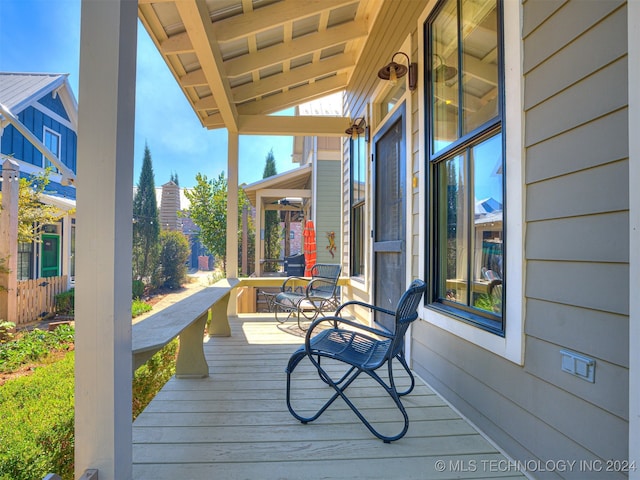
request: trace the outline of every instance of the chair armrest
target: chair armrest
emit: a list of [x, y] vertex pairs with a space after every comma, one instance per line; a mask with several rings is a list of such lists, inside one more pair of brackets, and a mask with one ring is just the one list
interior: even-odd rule
[[336, 316], [338, 316], [340, 312], [344, 307], [352, 305], [358, 305], [376, 311], [382, 312], [392, 316], [396, 315], [396, 312], [392, 311], [363, 302], [353, 300], [355, 301], [350, 301], [346, 302], [339, 306], [335, 313]]
[[338, 328], [338, 324], [344, 324], [359, 330], [363, 331], [386, 338], [391, 339], [395, 338], [395, 335], [387, 331], [380, 330], [375, 328], [364, 325], [358, 322], [354, 322], [337, 316], [328, 316], [319, 318], [312, 323], [308, 329], [305, 338], [305, 349], [309, 355], [311, 350], [310, 343], [314, 329], [323, 323], [333, 323], [333, 328]]

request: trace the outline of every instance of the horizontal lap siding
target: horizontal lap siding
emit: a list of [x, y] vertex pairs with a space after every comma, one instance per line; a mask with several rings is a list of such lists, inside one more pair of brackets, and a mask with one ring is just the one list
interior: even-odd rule
[[[628, 265], [629, 253], [628, 210], [627, 38], [625, 3], [617, 0], [587, 1], [527, 1], [523, 2], [524, 133], [525, 145], [525, 271], [526, 278], [525, 361], [522, 367], [421, 321], [413, 329], [413, 368], [516, 459], [625, 459], [628, 454]], [[596, 360], [595, 384], [562, 372], [560, 349], [576, 351]], [[577, 471], [537, 474], [541, 478], [603, 478]], [[625, 478], [612, 473], [606, 478]]]
[[[318, 263], [340, 263], [341, 259], [341, 253], [339, 249], [339, 243], [341, 232], [341, 164], [339, 161], [327, 160], [318, 160], [317, 181], [318, 196], [323, 200], [317, 203], [316, 208], [317, 252], [317, 259]], [[329, 232], [334, 232], [337, 250], [333, 252], [333, 257], [328, 249], [329, 243], [328, 236]]]
[[[524, 37], [525, 92], [526, 202], [526, 294], [527, 301], [525, 371], [548, 396], [568, 399], [564, 404], [540, 399], [545, 408], [533, 413], [543, 422], [558, 427], [567, 437], [565, 449], [574, 444], [602, 458], [627, 458], [628, 368], [628, 198], [626, 10], [625, 2], [610, 0], [595, 2], [567, 1]], [[596, 383], [588, 383], [561, 371], [561, 349], [574, 350], [596, 360]], [[529, 7], [536, 3], [530, 1], [524, 4], [525, 18]]]

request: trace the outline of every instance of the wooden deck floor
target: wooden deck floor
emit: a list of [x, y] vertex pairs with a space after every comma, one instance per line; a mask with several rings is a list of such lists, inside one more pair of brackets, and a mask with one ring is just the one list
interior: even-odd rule
[[[403, 399], [411, 422], [407, 435], [397, 442], [386, 444], [372, 436], [342, 401], [338, 400], [315, 423], [303, 425], [290, 416], [285, 403], [286, 375], [284, 371], [288, 358], [303, 340], [296, 326], [276, 324], [272, 316], [256, 314], [231, 318], [232, 336], [228, 338], [213, 338], [206, 343], [205, 351], [210, 368], [210, 377], [202, 380], [171, 379], [133, 425], [133, 478], [154, 480], [219, 479], [385, 479], [524, 478], [498, 451], [419, 380], [414, 392]], [[379, 419], [383, 428], [399, 428], [398, 416], [388, 407], [389, 403], [369, 381], [358, 381], [347, 390], [371, 418]], [[311, 405], [330, 392], [309, 368], [301, 368], [295, 379], [300, 398]]]

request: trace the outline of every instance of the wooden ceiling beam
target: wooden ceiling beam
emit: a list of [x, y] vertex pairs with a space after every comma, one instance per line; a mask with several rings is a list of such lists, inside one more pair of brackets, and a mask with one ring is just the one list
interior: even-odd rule
[[194, 50], [188, 35], [185, 31], [184, 33], [177, 34], [169, 37], [161, 43], [160, 48], [161, 53], [164, 55], [176, 54], [188, 52], [192, 52]]
[[223, 63], [221, 53], [215, 37], [214, 30], [210, 18], [209, 10], [205, 0], [196, 0], [192, 2], [177, 1], [175, 5], [195, 50], [201, 67], [212, 92], [217, 98], [219, 103], [218, 107], [226, 128], [231, 132], [237, 132], [237, 113], [235, 105], [230, 101], [232, 97], [228, 82], [220, 68]]
[[291, 89], [283, 93], [272, 95], [264, 99], [237, 106], [239, 115], [246, 115], [267, 114], [276, 112], [314, 99], [323, 97], [332, 93], [339, 91], [344, 90], [347, 84], [348, 78], [347, 74], [341, 74], [317, 81], [311, 84]]
[[228, 42], [259, 33], [296, 20], [318, 14], [322, 12], [353, 3], [356, 0], [306, 0], [302, 3], [298, 0], [286, 0], [281, 2], [239, 15], [215, 22], [216, 39], [220, 42]]
[[202, 86], [207, 85], [207, 80], [203, 70], [202, 69], [198, 69], [184, 75], [180, 77], [179, 82], [182, 87], [187, 87]]
[[254, 54], [244, 55], [224, 62], [224, 68], [227, 75], [232, 78], [236, 77], [280, 63], [286, 62], [291, 59], [366, 36], [368, 27], [363, 23], [350, 22], [321, 32], [315, 33], [270, 47], [262, 49]]
[[352, 55], [339, 55], [319, 62], [306, 65], [278, 74], [267, 77], [255, 83], [249, 83], [231, 89], [235, 103], [239, 103], [271, 93], [286, 88], [304, 83], [323, 76], [328, 75], [333, 72], [338, 72], [353, 68], [354, 63], [354, 59]]
[[345, 131], [351, 124], [350, 119], [345, 117], [311, 116], [270, 116], [248, 115], [239, 115], [239, 133], [243, 134], [258, 135], [280, 135], [303, 136], [346, 136]]

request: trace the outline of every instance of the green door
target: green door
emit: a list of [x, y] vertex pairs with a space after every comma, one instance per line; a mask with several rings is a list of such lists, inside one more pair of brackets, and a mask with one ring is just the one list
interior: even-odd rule
[[41, 277], [49, 277], [58, 276], [60, 263], [59, 258], [59, 235], [42, 235], [41, 254]]

